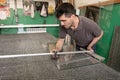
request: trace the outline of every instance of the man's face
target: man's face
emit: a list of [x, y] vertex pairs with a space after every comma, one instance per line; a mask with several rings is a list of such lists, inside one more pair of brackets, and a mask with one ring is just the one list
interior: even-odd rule
[[63, 13], [63, 15], [59, 17], [59, 18], [61, 25], [62, 26], [67, 29], [71, 27], [73, 24], [72, 16], [68, 17], [66, 17]]

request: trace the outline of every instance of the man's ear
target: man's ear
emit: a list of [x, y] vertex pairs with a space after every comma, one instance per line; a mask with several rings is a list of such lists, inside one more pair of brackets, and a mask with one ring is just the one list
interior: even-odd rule
[[69, 16], [71, 17], [69, 18], [74, 18], [76, 16], [73, 14]]

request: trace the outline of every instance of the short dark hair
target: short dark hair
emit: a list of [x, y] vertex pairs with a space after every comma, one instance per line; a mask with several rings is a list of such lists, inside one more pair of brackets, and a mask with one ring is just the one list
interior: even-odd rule
[[57, 7], [59, 8], [56, 8], [55, 14], [57, 18], [58, 18], [64, 14], [66, 15], [64, 16], [69, 16], [73, 14], [76, 15], [76, 11], [74, 7], [71, 3], [63, 3], [59, 6]]

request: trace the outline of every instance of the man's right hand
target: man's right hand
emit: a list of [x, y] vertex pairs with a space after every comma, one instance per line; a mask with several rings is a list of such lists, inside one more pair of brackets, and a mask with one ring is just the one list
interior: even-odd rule
[[58, 59], [59, 55], [55, 52], [60, 52], [62, 48], [64, 43], [64, 39], [58, 39], [58, 41], [57, 41], [55, 49], [53, 49], [49, 52], [53, 54], [52, 56], [51, 54], [51, 58], [54, 59]]
[[55, 49], [54, 49], [51, 51], [49, 52], [53, 55], [51, 55], [51, 59], [58, 59], [58, 57], [59, 57], [57, 53], [58, 51]]

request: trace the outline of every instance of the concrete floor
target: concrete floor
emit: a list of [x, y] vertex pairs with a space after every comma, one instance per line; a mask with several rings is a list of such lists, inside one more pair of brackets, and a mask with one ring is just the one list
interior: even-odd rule
[[[93, 65], [86, 66], [80, 67], [64, 70], [58, 70], [55, 63], [55, 60], [51, 60], [50, 56], [38, 56], [36, 57], [26, 57], [20, 58], [4, 59], [0, 59], [0, 80], [120, 80], [120, 73], [119, 73], [105, 65], [106, 64], [101, 63]], [[51, 43], [56, 41], [56, 38], [46, 33], [41, 33], [37, 34], [20, 34], [0, 35], [0, 55], [21, 54], [39, 53], [48, 52], [47, 43]]]

